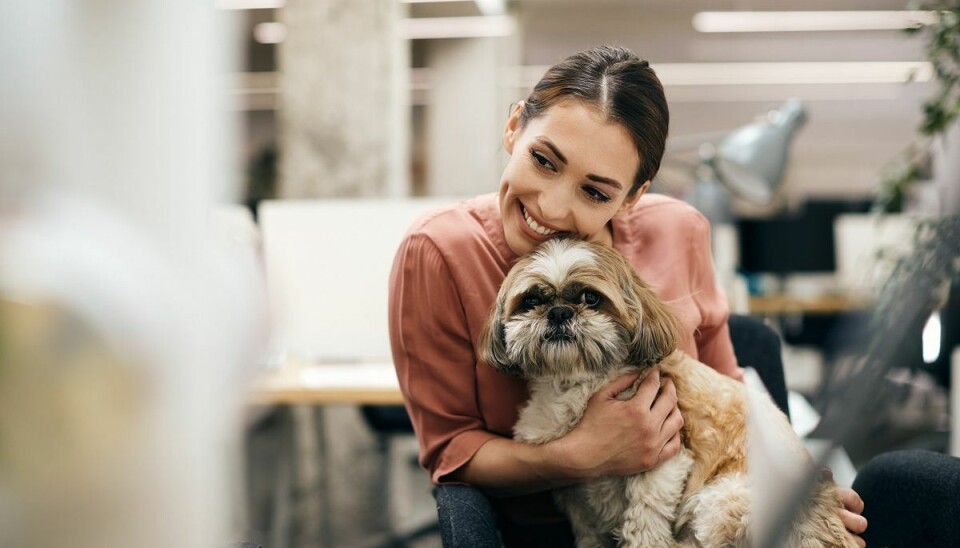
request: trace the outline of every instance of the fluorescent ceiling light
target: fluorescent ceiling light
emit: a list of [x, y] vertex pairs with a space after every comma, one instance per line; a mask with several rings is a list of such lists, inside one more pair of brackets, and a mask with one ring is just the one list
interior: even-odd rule
[[481, 13], [488, 16], [495, 16], [504, 14], [506, 10], [506, 0], [475, 0], [478, 8]]
[[897, 30], [915, 26], [921, 23], [930, 23], [937, 14], [929, 11], [743, 11], [730, 11], [728, 12], [699, 12], [693, 16], [692, 25], [698, 31], [708, 33], [737, 32], [831, 31], [862, 30]]
[[928, 81], [932, 74], [932, 68], [928, 62], [739, 62], [735, 63], [682, 63], [653, 65], [664, 85], [672, 86], [695, 85], [753, 85], [776, 84], [859, 84], [900, 83], [910, 81]]
[[400, 0], [401, 3], [414, 4], [451, 3], [449, 2], [475, 2], [480, 12], [485, 15], [500, 15], [506, 12], [506, 0]]
[[516, 24], [513, 17], [503, 15], [499, 16], [442, 17], [405, 19], [400, 21], [400, 36], [409, 39], [434, 39], [457, 38], [496, 37], [512, 35], [516, 29]]
[[245, 10], [260, 9], [275, 9], [282, 8], [285, 4], [285, 0], [215, 0], [215, 7], [219, 9]]
[[[715, 63], [664, 63], [652, 65], [662, 83], [666, 86], [813, 84], [865, 84], [904, 83], [909, 81], [926, 82], [932, 78], [932, 66], [926, 62], [719, 62]], [[549, 67], [545, 66], [524, 66], [519, 75], [520, 87], [532, 87]]]

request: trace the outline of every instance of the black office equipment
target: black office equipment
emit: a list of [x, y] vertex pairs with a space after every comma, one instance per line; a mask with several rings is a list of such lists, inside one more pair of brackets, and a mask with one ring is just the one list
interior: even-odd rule
[[737, 222], [740, 248], [740, 268], [746, 274], [765, 273], [783, 275], [798, 273], [832, 272], [836, 269], [833, 224], [837, 216], [846, 213], [863, 213], [869, 211], [870, 201], [834, 201], [818, 200], [807, 202], [800, 211], [789, 215], [759, 219], [742, 219]]

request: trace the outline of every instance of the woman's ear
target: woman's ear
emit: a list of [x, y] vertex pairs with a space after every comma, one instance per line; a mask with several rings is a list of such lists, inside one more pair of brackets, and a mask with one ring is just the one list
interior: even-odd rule
[[510, 115], [505, 123], [503, 139], [503, 145], [504, 149], [508, 154], [512, 155], [513, 148], [516, 140], [522, 128], [520, 123], [524, 105], [524, 101], [518, 101], [511, 109]]
[[642, 184], [640, 188], [631, 196], [627, 198], [617, 211], [617, 215], [627, 211], [633, 207], [637, 202], [647, 191], [651, 187], [651, 182], [648, 180]]

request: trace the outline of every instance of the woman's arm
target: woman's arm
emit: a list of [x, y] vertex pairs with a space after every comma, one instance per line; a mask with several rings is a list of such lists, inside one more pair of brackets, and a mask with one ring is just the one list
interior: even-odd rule
[[738, 365], [730, 337], [728, 324], [729, 314], [729, 305], [725, 294], [718, 284], [713, 263], [710, 239], [710, 225], [706, 218], [696, 212], [692, 225], [690, 255], [694, 298], [700, 311], [701, 321], [695, 333], [699, 361], [706, 363], [718, 371], [739, 381], [743, 381], [743, 371]]
[[478, 448], [498, 436], [486, 430], [479, 406], [474, 352], [458, 288], [441, 254], [431, 239], [424, 234], [414, 233], [402, 242], [395, 259], [389, 287], [389, 325], [393, 358], [409, 415], [420, 444], [420, 464], [430, 472], [432, 480], [436, 483], [446, 480], [445, 476], [469, 460]]
[[476, 485], [495, 496], [511, 496], [527, 494], [605, 476], [634, 474], [651, 469], [678, 453], [681, 445], [679, 432], [684, 423], [677, 408], [675, 387], [670, 379], [660, 379], [659, 374], [649, 374], [639, 386], [636, 394], [631, 400], [621, 401], [616, 396], [633, 385], [638, 374], [627, 374], [613, 381], [605, 388], [593, 396], [580, 423], [566, 436], [540, 446], [527, 444], [503, 438], [492, 439], [479, 448], [473, 458], [451, 475], [450, 479]]

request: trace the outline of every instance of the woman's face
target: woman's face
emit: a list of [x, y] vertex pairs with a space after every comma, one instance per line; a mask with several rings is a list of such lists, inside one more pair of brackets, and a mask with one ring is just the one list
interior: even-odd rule
[[527, 254], [542, 242], [555, 237], [567, 236], [610, 243], [608, 223], [614, 215], [631, 207], [646, 190], [649, 182], [628, 199], [627, 195], [639, 166], [640, 158], [628, 131], [619, 123], [606, 120], [593, 108], [575, 99], [567, 99], [557, 103], [540, 116], [528, 121], [523, 128], [519, 127], [520, 104], [515, 107], [505, 127], [504, 148], [511, 157], [502, 175], [499, 191], [499, 204], [508, 246], [519, 255]]

